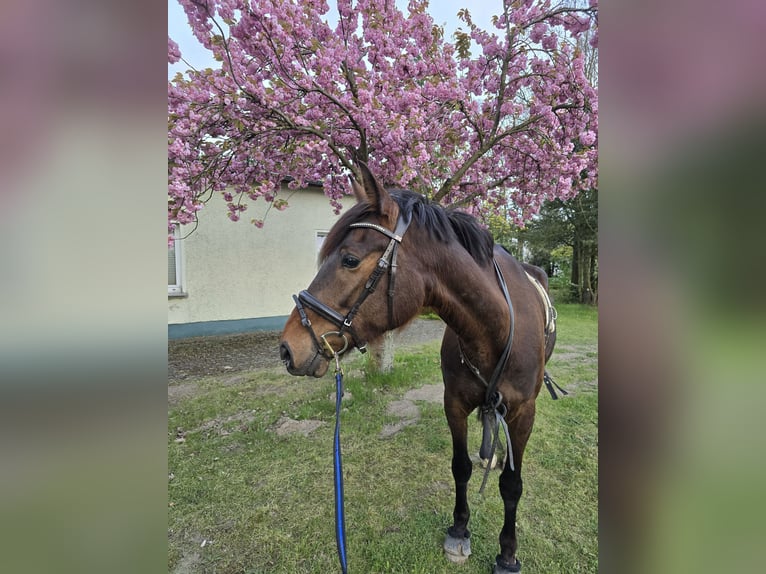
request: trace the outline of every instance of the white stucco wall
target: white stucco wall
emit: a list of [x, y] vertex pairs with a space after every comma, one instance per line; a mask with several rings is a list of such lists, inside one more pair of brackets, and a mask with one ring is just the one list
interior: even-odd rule
[[[168, 297], [168, 324], [176, 324], [282, 316], [289, 314], [293, 306], [291, 295], [307, 287], [316, 272], [317, 232], [329, 230], [337, 219], [321, 189], [300, 190], [289, 198], [289, 208], [283, 211], [270, 209], [263, 228], [259, 229], [250, 223], [250, 218], [262, 218], [268, 205], [264, 202], [252, 202], [237, 223], [228, 220], [225, 203], [220, 196], [214, 196], [199, 214], [199, 226], [189, 237], [181, 241], [184, 297]], [[343, 200], [346, 207], [352, 205], [354, 200], [350, 197]], [[285, 189], [280, 195], [285, 197], [292, 192]], [[180, 230], [182, 235], [190, 231], [188, 226]]]

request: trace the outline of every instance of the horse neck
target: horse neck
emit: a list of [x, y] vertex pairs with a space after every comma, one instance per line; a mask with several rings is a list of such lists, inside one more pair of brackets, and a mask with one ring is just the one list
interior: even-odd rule
[[498, 283], [492, 263], [481, 265], [461, 247], [449, 246], [444, 249], [444, 259], [436, 261], [432, 267], [434, 276], [432, 286], [428, 295], [429, 306], [435, 309], [448, 326], [460, 337], [462, 347], [471, 359], [489, 368], [495, 364], [506, 343], [510, 322], [508, 306]]

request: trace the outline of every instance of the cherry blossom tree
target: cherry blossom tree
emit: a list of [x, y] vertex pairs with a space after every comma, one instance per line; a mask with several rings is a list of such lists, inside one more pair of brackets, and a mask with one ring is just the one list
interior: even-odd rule
[[[348, 175], [361, 179], [356, 162], [364, 161], [384, 184], [412, 189], [443, 203], [460, 204], [470, 209], [507, 208], [519, 225], [537, 213], [545, 200], [573, 198], [581, 189], [597, 188], [597, 92], [586, 77], [584, 57], [577, 41], [586, 34], [593, 49], [597, 46], [597, 0], [499, 0], [491, 29], [479, 29], [466, 8], [458, 14], [464, 26], [450, 42], [428, 13], [428, 0], [410, 0], [406, 14], [391, 0], [337, 0], [332, 7], [324, 0], [180, 0], [196, 39], [212, 53], [219, 66], [179, 74], [168, 84], [169, 150], [169, 224], [192, 222], [210, 194], [223, 193], [232, 220], [239, 220], [249, 201], [261, 199], [281, 209], [287, 204], [276, 195], [286, 177], [294, 189], [319, 181], [331, 203], [340, 211], [339, 199], [350, 191]], [[176, 43], [168, 37], [168, 59], [172, 64], [183, 57]]]

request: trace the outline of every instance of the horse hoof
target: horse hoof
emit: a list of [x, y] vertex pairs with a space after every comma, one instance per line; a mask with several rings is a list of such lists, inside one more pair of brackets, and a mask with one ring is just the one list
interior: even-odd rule
[[493, 569], [493, 574], [516, 574], [520, 573], [521, 569], [521, 563], [517, 558], [514, 565], [512, 565], [502, 560], [499, 555], [496, 559], [496, 563]]
[[459, 538], [453, 537], [448, 534], [446, 538], [443, 546], [446, 558], [453, 563], [461, 564], [465, 563], [471, 553], [470, 538]]

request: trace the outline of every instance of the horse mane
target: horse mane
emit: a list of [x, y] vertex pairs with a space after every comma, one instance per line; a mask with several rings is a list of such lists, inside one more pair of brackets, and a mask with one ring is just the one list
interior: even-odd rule
[[[494, 239], [490, 233], [479, 224], [475, 217], [452, 208], [446, 208], [414, 192], [407, 190], [396, 189], [388, 191], [401, 211], [412, 216], [413, 223], [425, 230], [435, 239], [444, 243], [458, 241], [479, 264], [488, 264], [493, 256]], [[337, 248], [347, 233], [350, 225], [362, 221], [375, 211], [371, 204], [365, 202], [356, 204], [345, 213], [341, 217], [325, 238], [320, 254], [322, 260]]]

